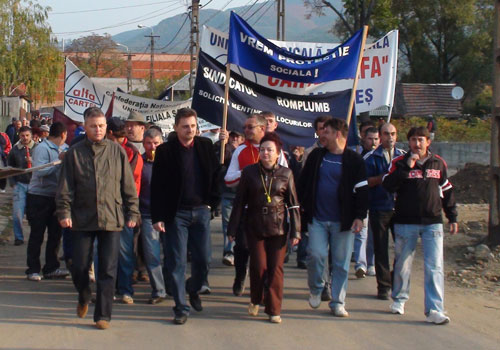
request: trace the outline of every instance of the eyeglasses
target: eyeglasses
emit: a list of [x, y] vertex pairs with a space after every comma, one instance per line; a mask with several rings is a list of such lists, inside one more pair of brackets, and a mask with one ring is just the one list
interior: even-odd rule
[[245, 125], [244, 124], [243, 129], [247, 129], [252, 130], [259, 126], [260, 125]]

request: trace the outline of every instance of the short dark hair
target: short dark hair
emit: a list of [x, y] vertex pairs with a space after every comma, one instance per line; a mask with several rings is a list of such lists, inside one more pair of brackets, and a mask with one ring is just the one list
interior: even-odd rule
[[318, 124], [320, 123], [324, 123], [332, 118], [331, 116], [327, 115], [323, 115], [316, 118], [313, 123], [315, 131], [318, 131]]
[[63, 133], [67, 132], [67, 128], [66, 125], [61, 122], [56, 122], [51, 125], [49, 135], [51, 137], [61, 137]]
[[361, 122], [359, 127], [359, 131], [361, 134], [362, 129], [366, 127], [367, 126], [371, 127], [375, 127], [376, 129], [376, 124], [372, 120], [369, 120]]
[[163, 141], [163, 134], [160, 128], [156, 126], [152, 126], [145, 132], [143, 138], [145, 139], [146, 137], [151, 138], [160, 137]]
[[30, 119], [30, 127], [32, 128], [36, 128], [34, 127], [39, 128], [41, 126], [41, 122], [40, 121], [36, 119], [32, 119], [31, 121]]
[[261, 140], [260, 143], [260, 145], [267, 141], [274, 142], [276, 146], [278, 154], [281, 153], [282, 147], [283, 145], [281, 140], [277, 133], [273, 132], [267, 132]]
[[188, 108], [182, 108], [178, 110], [175, 116], [175, 125], [178, 125], [179, 121], [184, 118], [192, 117], [193, 115], [196, 119], [197, 117], [197, 113], [194, 109]]
[[85, 110], [83, 115], [85, 120], [88, 118], [102, 116], [104, 116], [104, 114], [100, 108], [93, 106], [94, 107], [89, 107]]
[[430, 139], [430, 134], [427, 128], [423, 126], [419, 126], [421, 127], [412, 127], [408, 132], [407, 137], [408, 141], [411, 137], [416, 136], [420, 136], [425, 137], [428, 139]]
[[348, 127], [346, 121], [342, 119], [336, 118], [331, 118], [325, 122], [324, 127], [330, 127], [335, 130], [340, 131], [343, 137], [347, 138], [348, 132]]
[[18, 132], [20, 133], [28, 131], [29, 132], [32, 134], [33, 133], [31, 128], [28, 126], [22, 126], [19, 130]]
[[377, 134], [379, 133], [379, 129], [378, 129], [375, 127], [369, 127], [369, 128], [365, 130], [365, 134], [371, 133], [373, 134]]

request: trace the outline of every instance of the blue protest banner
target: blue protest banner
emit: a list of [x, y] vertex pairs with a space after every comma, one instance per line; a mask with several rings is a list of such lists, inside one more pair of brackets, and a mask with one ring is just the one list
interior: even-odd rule
[[[278, 124], [277, 131], [285, 144], [309, 147], [315, 142], [315, 132], [313, 126], [314, 119], [321, 115], [329, 115], [340, 118], [346, 119], [351, 89], [342, 91], [317, 95], [294, 95], [266, 88], [256, 84], [232, 72], [229, 81], [229, 100], [227, 124], [227, 130], [242, 131], [245, 120], [249, 114], [264, 111], [270, 111], [275, 114]], [[200, 118], [216, 125], [222, 125], [224, 100], [224, 89], [226, 81], [226, 75], [224, 66], [200, 50], [199, 55], [199, 61], [192, 103], [192, 108], [196, 110]], [[356, 122], [354, 118], [351, 122], [349, 137], [349, 144], [357, 144], [356, 127]]]
[[232, 11], [230, 19], [230, 25], [228, 51], [228, 63], [235, 64], [251, 71], [280, 79], [308, 83], [318, 83], [342, 79], [354, 79], [363, 40], [362, 30], [358, 31], [344, 43], [322, 55], [313, 57], [304, 56], [295, 54], [274, 44], [259, 34], [240, 17]]

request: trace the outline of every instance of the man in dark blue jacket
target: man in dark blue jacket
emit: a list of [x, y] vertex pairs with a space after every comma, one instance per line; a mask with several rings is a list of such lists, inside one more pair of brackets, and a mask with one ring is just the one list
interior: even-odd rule
[[369, 224], [371, 228], [373, 236], [375, 259], [375, 268], [376, 272], [378, 293], [377, 298], [384, 300], [388, 300], [391, 287], [391, 278], [389, 262], [389, 252], [388, 245], [389, 229], [391, 225], [391, 221], [394, 211], [394, 194], [388, 192], [381, 186], [382, 178], [387, 172], [392, 159], [404, 154], [404, 151], [396, 148], [395, 145], [397, 138], [397, 131], [393, 124], [387, 123], [380, 127], [379, 133], [381, 144], [374, 150], [365, 155], [366, 172], [370, 189]]
[[344, 120], [333, 118], [325, 122], [320, 142], [325, 147], [315, 149], [309, 156], [301, 174], [297, 188], [305, 219], [308, 224], [309, 237], [307, 262], [308, 274], [308, 281], [310, 292], [309, 303], [312, 308], [319, 308], [321, 301], [321, 295], [324, 285], [323, 274], [326, 260], [330, 249], [332, 266], [332, 299], [329, 305], [334, 316], [347, 318], [348, 314], [345, 308], [345, 300], [350, 260], [352, 254], [354, 239], [354, 234], [358, 234], [363, 227], [363, 220], [367, 216], [368, 200], [368, 187], [365, 174], [365, 166], [362, 157], [351, 149], [346, 148], [348, 127]]

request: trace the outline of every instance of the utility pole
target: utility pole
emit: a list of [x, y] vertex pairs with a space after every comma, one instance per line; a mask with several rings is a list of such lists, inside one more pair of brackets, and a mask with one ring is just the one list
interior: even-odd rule
[[196, 70], [198, 61], [199, 41], [199, 6], [200, 8], [199, 0], [192, 0], [191, 11], [191, 21], [190, 44], [190, 69], [189, 84], [191, 97], [193, 94], [194, 84], [195, 80]]
[[277, 40], [285, 41], [285, 0], [276, 0], [277, 6]]
[[134, 55], [130, 53], [128, 46], [124, 45], [125, 44], [115, 43], [119, 46], [125, 47], [128, 53], [123, 56], [127, 56], [127, 93], [130, 93], [132, 90], [132, 57], [136, 55]]
[[488, 244], [493, 245], [500, 245], [500, 154], [500, 140], [499, 136], [500, 130], [500, 0], [496, 0], [495, 5], [494, 50], [493, 54], [494, 70], [493, 96], [491, 139], [490, 164], [491, 172], [490, 207], [489, 214], [488, 237]]
[[151, 97], [153, 97], [154, 83], [153, 85], [154, 79], [154, 38], [158, 38], [161, 36], [155, 35], [154, 36], [153, 28], [148, 26], [139, 24], [138, 26], [139, 28], [143, 28], [147, 27], [151, 30], [151, 34], [149, 35], [145, 35], [145, 37], [149, 37], [151, 41], [150, 45], [151, 51], [150, 72], [150, 91]]

